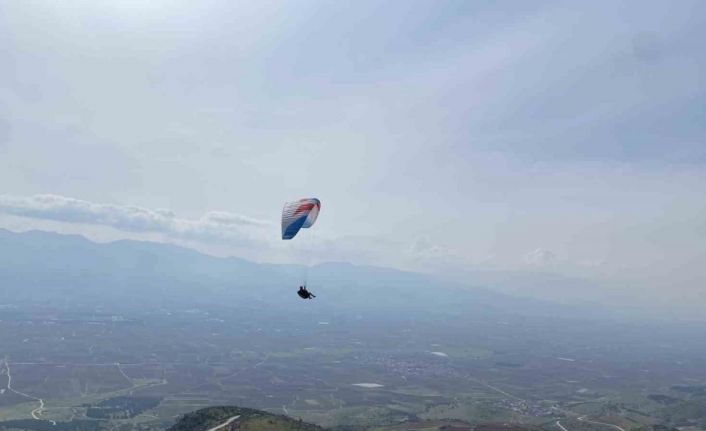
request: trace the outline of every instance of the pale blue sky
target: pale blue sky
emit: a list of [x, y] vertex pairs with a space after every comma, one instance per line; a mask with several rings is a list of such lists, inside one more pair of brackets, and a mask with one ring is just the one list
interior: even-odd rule
[[[142, 238], [185, 243], [216, 254], [232, 254], [263, 261], [294, 261], [297, 255], [278, 239], [278, 213], [284, 200], [315, 195], [324, 202], [318, 229], [317, 259], [335, 259], [435, 272], [462, 272], [469, 268], [541, 270], [589, 278], [605, 288], [626, 287], [675, 300], [706, 301], [706, 3], [699, 1], [512, 2], [432, 1], [365, 2], [93, 1], [0, 2], [0, 210], [0, 226], [18, 230], [37, 228], [84, 233], [96, 239]], [[50, 200], [32, 198], [38, 194], [58, 195]]]

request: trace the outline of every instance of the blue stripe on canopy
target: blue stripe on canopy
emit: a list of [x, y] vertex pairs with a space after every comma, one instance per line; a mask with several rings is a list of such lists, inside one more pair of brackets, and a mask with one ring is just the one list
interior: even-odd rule
[[302, 227], [307, 219], [308, 213], [303, 215], [287, 226], [283, 232], [282, 237], [283, 240], [293, 239]]

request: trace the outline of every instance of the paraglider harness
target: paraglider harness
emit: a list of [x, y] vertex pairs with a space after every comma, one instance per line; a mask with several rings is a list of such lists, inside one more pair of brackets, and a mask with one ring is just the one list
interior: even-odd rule
[[306, 286], [300, 286], [300, 287], [297, 293], [302, 299], [312, 299], [316, 297], [306, 289]]

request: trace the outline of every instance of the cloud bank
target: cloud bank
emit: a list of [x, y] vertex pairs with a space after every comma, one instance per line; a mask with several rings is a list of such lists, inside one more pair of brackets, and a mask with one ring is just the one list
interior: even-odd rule
[[270, 226], [269, 222], [237, 214], [222, 212], [209, 212], [197, 219], [178, 218], [171, 210], [153, 210], [136, 206], [95, 203], [58, 195], [43, 194], [24, 197], [8, 195], [0, 195], [0, 213], [24, 217], [68, 223], [105, 226], [129, 232], [146, 233], [151, 232], [164, 234], [177, 238], [211, 241], [234, 240], [243, 240], [248, 238], [250, 229]]

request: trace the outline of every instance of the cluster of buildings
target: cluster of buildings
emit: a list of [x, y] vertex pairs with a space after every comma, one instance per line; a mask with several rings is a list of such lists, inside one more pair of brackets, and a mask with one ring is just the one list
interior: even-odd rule
[[513, 411], [514, 412], [527, 416], [544, 417], [552, 417], [556, 415], [556, 412], [551, 407], [525, 400], [509, 399], [503, 399], [499, 401], [499, 406]]

